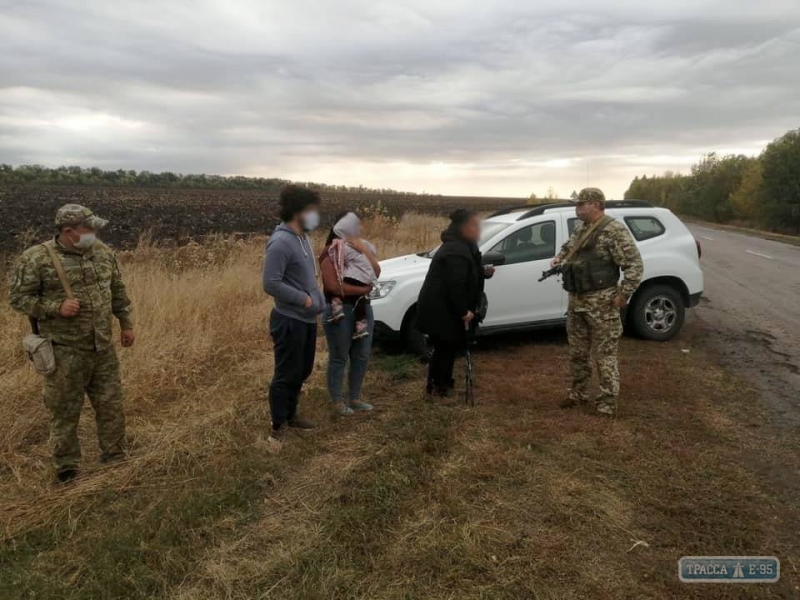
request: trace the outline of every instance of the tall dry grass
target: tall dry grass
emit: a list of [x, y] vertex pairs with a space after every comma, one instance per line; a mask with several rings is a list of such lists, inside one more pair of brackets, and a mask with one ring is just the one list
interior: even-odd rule
[[[567, 382], [567, 353], [561, 333], [484, 342], [474, 355], [479, 406], [473, 411], [421, 401], [422, 366], [401, 355], [376, 354], [365, 391], [378, 409], [369, 415], [334, 420], [324, 385], [325, 346], [320, 338], [317, 365], [301, 402], [303, 412], [324, 425], [313, 436], [293, 436], [278, 456], [264, 443], [269, 426], [266, 390], [273, 365], [265, 323], [272, 304], [259, 288], [263, 240], [240, 242], [217, 239], [203, 245], [168, 250], [148, 242], [121, 257], [136, 311], [138, 341], [134, 349], [120, 350], [132, 453], [129, 461], [109, 467], [99, 465], [90, 408], [79, 430], [84, 450], [84, 474], [72, 487], [54, 488], [50, 482], [47, 416], [40, 399], [40, 381], [27, 365], [19, 344], [27, 323], [2, 303], [0, 312], [0, 599], [21, 599], [327, 600], [333, 598], [392, 600], [463, 598], [694, 598], [676, 576], [677, 559], [684, 554], [777, 554], [787, 566], [782, 583], [770, 589], [750, 587], [754, 597], [790, 597], [800, 584], [790, 566], [800, 561], [793, 528], [800, 512], [756, 474], [754, 461], [797, 471], [798, 445], [771, 439], [764, 430], [752, 396], [710, 361], [688, 333], [669, 345], [624, 340], [622, 345], [623, 413], [616, 421], [601, 420], [587, 411], [560, 411], [556, 406]], [[365, 223], [364, 232], [385, 258], [435, 246], [444, 221], [410, 214], [399, 223], [379, 213]], [[726, 586], [703, 589], [705, 598], [734, 598], [739, 591]], [[691, 360], [681, 349], [692, 346]]]
[[[135, 251], [120, 253], [125, 280], [134, 304], [137, 340], [133, 349], [119, 349], [133, 459], [118, 470], [99, 467], [91, 411], [87, 403], [80, 430], [86, 475], [83, 484], [70, 489], [54, 491], [51, 485], [47, 413], [41, 401], [41, 380], [28, 364], [19, 342], [27, 334], [28, 320], [12, 311], [5, 301], [0, 306], [0, 417], [6, 425], [0, 429], [0, 496], [6, 535], [13, 535], [58, 519], [75, 496], [91, 495], [96, 489], [123, 488], [147, 478], [187, 476], [169, 470], [178, 458], [194, 457], [198, 461], [231, 439], [220, 439], [244, 409], [250, 421], [246, 430], [251, 432], [254, 419], [265, 432], [269, 421], [265, 390], [272, 373], [271, 348], [266, 325], [272, 302], [261, 290], [260, 272], [265, 240], [236, 241], [219, 237], [205, 244], [166, 249], [146, 239]], [[410, 213], [399, 222], [379, 214], [364, 222], [364, 232], [378, 247], [382, 258], [433, 247], [444, 221]], [[323, 371], [327, 356], [321, 339], [317, 368], [309, 387], [324, 398]], [[314, 239], [317, 250], [321, 251], [324, 232], [319, 232]], [[320, 401], [314, 409], [324, 418], [325, 403]], [[0, 291], [7, 298], [7, 288]]]

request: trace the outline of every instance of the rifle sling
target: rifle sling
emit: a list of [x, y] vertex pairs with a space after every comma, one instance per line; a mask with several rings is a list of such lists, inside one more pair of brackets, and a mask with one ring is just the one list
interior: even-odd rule
[[48, 251], [54, 267], [68, 299], [74, 299], [73, 292], [65, 273], [62, 263], [55, 250], [53, 242], [47, 242], [42, 244]]
[[582, 247], [588, 239], [601, 224], [607, 225], [612, 219], [608, 216], [604, 216], [592, 223], [582, 235], [577, 242], [564, 258], [562, 264], [569, 262], [573, 257]]
[[[41, 244], [47, 251], [68, 299], [73, 299], [74, 297], [71, 287], [67, 279], [61, 262], [54, 248], [54, 243], [52, 241]], [[29, 317], [29, 321], [32, 333], [39, 336], [40, 332], [39, 323], [37, 319], [33, 317]]]

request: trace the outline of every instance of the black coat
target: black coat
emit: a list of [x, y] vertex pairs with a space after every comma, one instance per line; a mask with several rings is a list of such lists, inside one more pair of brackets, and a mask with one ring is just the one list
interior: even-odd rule
[[443, 232], [441, 238], [443, 243], [434, 255], [419, 296], [416, 315], [416, 328], [423, 333], [441, 341], [457, 343], [463, 342], [466, 338], [462, 317], [469, 311], [476, 312], [484, 287], [484, 273], [481, 261], [481, 254], [475, 245], [463, 240], [453, 231], [449, 229]]

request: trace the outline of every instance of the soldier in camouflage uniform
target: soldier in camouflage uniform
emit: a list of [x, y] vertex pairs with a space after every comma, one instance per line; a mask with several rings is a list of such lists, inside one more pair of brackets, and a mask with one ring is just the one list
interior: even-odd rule
[[[596, 401], [596, 409], [601, 414], [612, 416], [616, 414], [619, 391], [618, 342], [622, 329], [619, 310], [625, 307], [640, 283], [643, 275], [643, 263], [638, 249], [630, 233], [624, 224], [605, 215], [605, 195], [598, 188], [585, 188], [576, 198], [576, 213], [582, 224], [578, 226], [553, 262], [553, 266], [561, 264], [591, 226], [596, 223], [595, 228], [582, 245], [562, 267], [565, 289], [570, 292], [567, 319], [567, 329], [571, 362], [572, 386], [569, 396], [559, 405], [564, 408], [587, 403], [592, 371], [591, 361], [596, 365], [600, 383], [600, 395]], [[619, 281], [620, 269], [624, 271], [625, 278]]]
[[58, 481], [66, 482], [76, 477], [81, 455], [77, 431], [85, 394], [89, 398], [95, 413], [99, 443], [103, 462], [124, 459], [126, 451], [125, 426], [119, 364], [112, 340], [112, 315], [120, 321], [122, 346], [132, 346], [135, 338], [129, 300], [115, 255], [104, 243], [95, 240], [95, 232], [108, 224], [83, 206], [68, 204], [58, 210], [56, 218], [57, 235], [49, 243], [60, 259], [75, 299], [68, 299], [47, 248], [42, 243], [29, 249], [19, 258], [11, 280], [10, 301], [13, 308], [38, 321], [40, 334], [52, 342], [57, 364], [56, 372], [44, 378], [44, 402], [51, 414], [50, 439]]

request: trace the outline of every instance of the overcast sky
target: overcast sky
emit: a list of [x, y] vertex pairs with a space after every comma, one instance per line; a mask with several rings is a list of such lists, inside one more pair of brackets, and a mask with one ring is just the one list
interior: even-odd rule
[[557, 0], [390, 0], [218, 0], [212, 1], [0, 0], [0, 162], [254, 175], [442, 193], [526, 196], [553, 188], [563, 196], [587, 184], [603, 186], [610, 197], [620, 197], [635, 174], [683, 170], [706, 151], [757, 153], [768, 141], [800, 125], [800, 1], [796, 0]]

